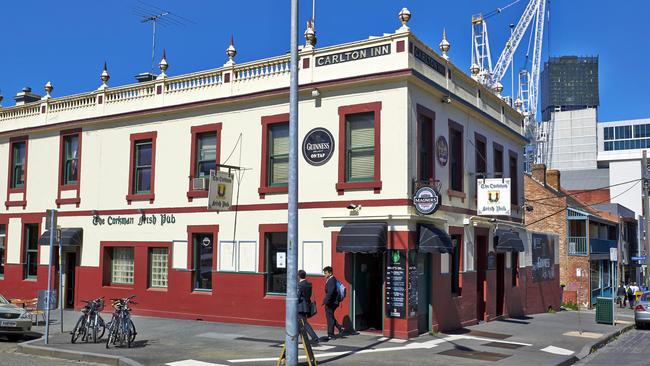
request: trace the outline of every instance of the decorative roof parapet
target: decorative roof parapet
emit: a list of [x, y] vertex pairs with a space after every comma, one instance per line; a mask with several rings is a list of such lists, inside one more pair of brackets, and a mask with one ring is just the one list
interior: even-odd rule
[[229, 59], [224, 65], [225, 66], [231, 66], [235, 64], [234, 57], [236, 56], [237, 52], [234, 46], [234, 39], [233, 35], [231, 35], [229, 47], [226, 50], [226, 55], [227, 55]]
[[399, 29], [396, 30], [397, 33], [404, 32], [408, 32], [411, 30], [410, 29], [407, 25], [407, 24], [411, 18], [411, 12], [405, 7], [403, 8], [402, 8], [398, 15], [398, 19], [401, 21], [402, 25]]
[[102, 81], [102, 85], [97, 89], [99, 90], [104, 90], [108, 88], [107, 82], [110, 80], [110, 76], [107, 69], [107, 64], [105, 61], [104, 64], [103, 70], [100, 76], [100, 80]]

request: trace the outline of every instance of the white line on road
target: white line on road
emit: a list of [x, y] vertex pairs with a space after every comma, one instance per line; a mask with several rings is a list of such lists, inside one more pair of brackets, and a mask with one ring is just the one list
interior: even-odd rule
[[573, 351], [558, 347], [553, 346], [549, 346], [542, 349], [540, 350], [549, 353], [560, 355], [564, 355], [567, 356], [572, 355], [575, 353]]
[[168, 363], [165, 365], [172, 366], [228, 366], [221, 364], [211, 363], [200, 361], [189, 359], [190, 360], [185, 360]]

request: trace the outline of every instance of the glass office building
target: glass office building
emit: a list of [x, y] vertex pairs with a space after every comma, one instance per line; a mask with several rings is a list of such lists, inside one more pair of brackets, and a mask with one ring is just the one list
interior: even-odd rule
[[544, 121], [550, 120], [551, 111], [568, 111], [572, 110], [597, 107], [599, 103], [598, 74], [598, 57], [560, 56], [562, 57], [552, 57], [545, 63], [541, 78], [541, 97], [542, 117]]

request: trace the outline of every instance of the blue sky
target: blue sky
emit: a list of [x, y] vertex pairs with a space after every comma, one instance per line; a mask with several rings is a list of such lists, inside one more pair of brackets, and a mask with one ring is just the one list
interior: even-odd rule
[[[135, 74], [149, 70], [151, 59], [151, 25], [142, 23], [134, 11], [155, 9], [136, 0], [117, 0], [109, 2], [68, 0], [64, 1], [4, 1], [0, 6], [0, 32], [2, 39], [0, 54], [0, 84], [5, 106], [14, 105], [11, 99], [23, 86], [31, 86], [35, 92], [42, 93], [44, 84], [49, 80], [55, 85], [54, 97], [93, 90], [100, 85], [99, 76], [103, 62], [107, 60], [113, 86], [131, 83]], [[650, 1], [628, 0], [615, 2], [596, 0], [552, 0], [550, 27], [545, 38], [543, 61], [549, 55], [598, 55], [600, 59], [600, 101], [599, 120], [605, 121], [650, 117], [650, 75], [647, 71], [650, 54], [649, 32], [644, 26], [650, 7]], [[222, 66], [226, 59], [224, 52], [232, 32], [238, 53], [235, 61], [242, 62], [282, 54], [289, 51], [289, 0], [219, 1], [195, 0], [147, 0], [146, 2], [191, 20], [182, 25], [169, 24], [158, 28], [157, 62], [165, 47], [170, 65], [168, 74], [175, 75]], [[468, 69], [470, 61], [471, 15], [504, 6], [513, 0], [464, 0], [448, 1], [414, 0], [392, 1], [381, 0], [367, 1], [317, 0], [316, 10], [318, 47], [357, 40], [394, 31], [399, 25], [397, 14], [404, 5], [414, 14], [409, 25], [417, 36], [431, 46], [436, 47], [444, 27], [452, 47], [450, 53], [453, 62], [464, 70]], [[498, 57], [509, 34], [508, 24], [517, 22], [528, 0], [522, 1], [488, 20], [493, 59]], [[311, 12], [311, 0], [300, 0], [301, 32]], [[522, 51], [514, 66], [522, 65]], [[520, 46], [520, 51], [526, 48], [527, 37]], [[511, 81], [507, 78], [504, 82], [507, 92]]]

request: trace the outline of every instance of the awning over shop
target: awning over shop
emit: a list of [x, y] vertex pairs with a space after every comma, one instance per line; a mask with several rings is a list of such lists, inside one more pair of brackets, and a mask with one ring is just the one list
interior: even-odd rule
[[336, 252], [371, 253], [385, 251], [387, 243], [387, 224], [376, 222], [352, 222], [344, 225], [338, 235], [336, 243]]
[[418, 242], [419, 252], [432, 253], [440, 252], [441, 253], [452, 253], [454, 249], [450, 237], [446, 232], [431, 225], [425, 224], [420, 224], [419, 227]]
[[[61, 242], [62, 246], [81, 246], [83, 239], [83, 228], [62, 228], [61, 231]], [[39, 241], [40, 245], [50, 245], [50, 236], [52, 232], [51, 230], [47, 230], [41, 237]]]
[[497, 229], [494, 238], [495, 251], [500, 252], [521, 252], [525, 251], [523, 241], [519, 237], [518, 233], [511, 230], [505, 229]]

